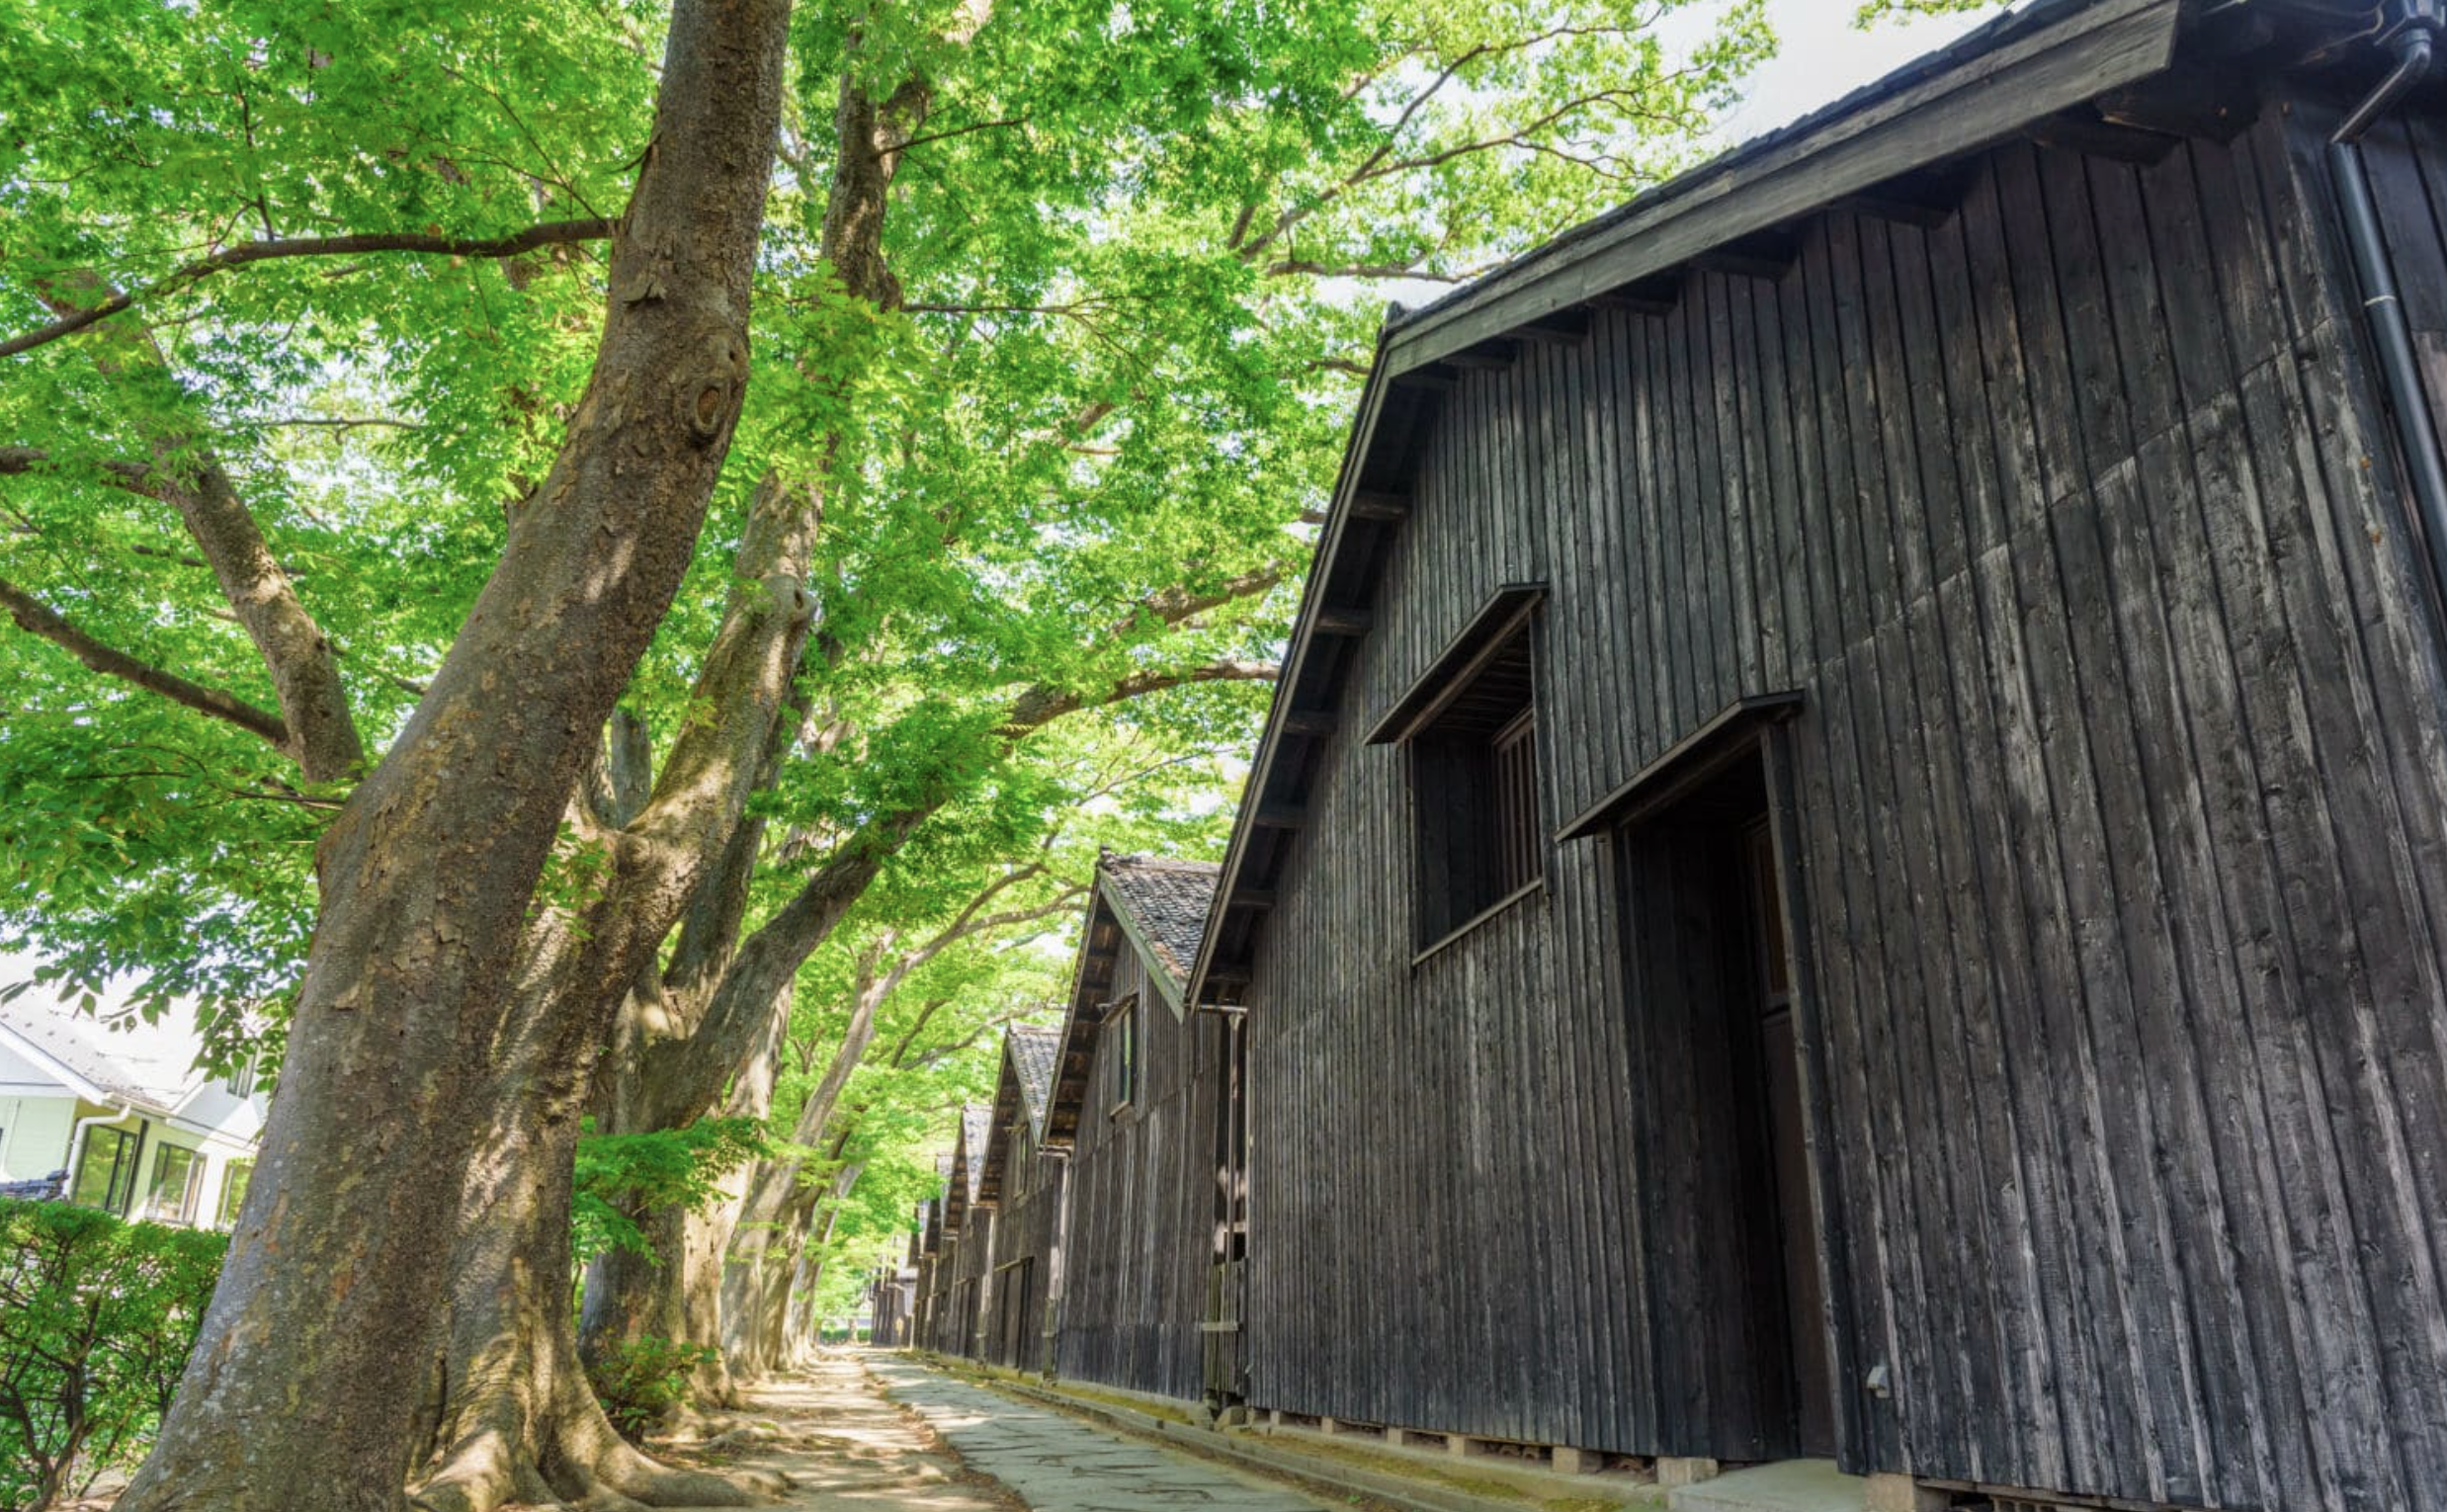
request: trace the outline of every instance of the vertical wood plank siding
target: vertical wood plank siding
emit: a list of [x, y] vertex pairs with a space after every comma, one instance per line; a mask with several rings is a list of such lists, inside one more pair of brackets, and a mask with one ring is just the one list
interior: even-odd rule
[[995, 1279], [982, 1358], [1016, 1369], [1041, 1372], [1051, 1363], [1045, 1339], [1049, 1316], [1047, 1293], [1061, 1207], [1062, 1160], [1033, 1153], [1026, 1161], [1007, 1161], [994, 1229], [992, 1267]]
[[[1835, 211], [1811, 218], [1781, 279], [1694, 273], [1670, 315], [1605, 309], [1580, 343], [1526, 342], [1510, 367], [1469, 370], [1413, 444], [1412, 515], [1392, 549], [1246, 990], [1252, 1160], [1247, 1362], [1255, 1406], [1628, 1453], [1717, 1455], [1733, 1355], [1705, 1308], [1713, 1190], [1679, 1034], [1621, 962], [1627, 882], [1603, 840], [1552, 846], [1543, 890], [1414, 966], [1411, 817], [1400, 750], [1356, 741], [1499, 584], [1542, 581], [1536, 736], [1544, 830], [1580, 811], [1740, 695], [1799, 688], [1808, 700], [1786, 734], [1833, 1148], [1846, 1467], [2189, 1506], [2396, 1510], [2447, 1495], [2447, 775], [2441, 676], [2318, 153], [2320, 108], [2294, 101], [2225, 144], [2193, 139], [2147, 166], [2014, 143], [1976, 161], [1960, 210], [1934, 228]], [[1073, 1220], [1127, 1234], [1080, 1243], [1061, 1346], [1064, 1373], [1186, 1396], [1197, 1386], [1192, 1328], [1103, 1322], [1191, 1315], [1208, 1112], [1178, 1104], [1189, 1034], [1155, 1011], [1146, 1119], [1168, 1121], [1132, 1164], [1100, 1160], [1101, 1107], [1081, 1137]], [[2434, 383], [2447, 392], [2447, 127], [2386, 127], [2373, 158]]]
[[1147, 963], [1124, 940], [1108, 991], [1110, 1002], [1138, 995], [1139, 1096], [1117, 1113], [1122, 1094], [1120, 1037], [1109, 1033], [1099, 1039], [1065, 1179], [1072, 1184], [1055, 1360], [1059, 1377], [1187, 1399], [1198, 1398], [1202, 1387], [1201, 1334], [1215, 1227], [1215, 1147], [1221, 1042], [1214, 1016], [1175, 1015], [1149, 978]]

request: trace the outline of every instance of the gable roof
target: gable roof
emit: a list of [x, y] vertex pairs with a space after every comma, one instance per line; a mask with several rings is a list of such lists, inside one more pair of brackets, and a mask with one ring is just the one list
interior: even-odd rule
[[968, 1213], [974, 1201], [984, 1153], [990, 1113], [989, 1104], [969, 1104], [963, 1108], [955, 1151], [951, 1158], [947, 1193], [944, 1202], [944, 1233], [948, 1239], [962, 1234]]
[[1526, 339], [1576, 340], [1602, 303], [1656, 307], [1678, 300], [1686, 272], [1705, 258], [1773, 256], [1760, 245], [1788, 243], [1784, 228], [1844, 201], [1942, 208], [1942, 167], [2020, 134], [2048, 128], [2173, 142], [2201, 119], [2177, 86], [2152, 84], [2176, 62], [2178, 42], [2200, 32], [2208, 59], [2339, 24], [2320, 0], [2270, 0], [2192, 6], [2185, 0], [2034, 0], [1834, 103], [1679, 176], [1414, 311], [1392, 306], [1383, 327], [1227, 850], [1222, 878], [1184, 995], [1194, 1005], [1234, 1000], [1244, 987], [1280, 874], [1299, 833], [1322, 743], [1338, 734], [1340, 694], [1364, 639], [1377, 582], [1407, 520], [1415, 459], [1463, 366], [1503, 365]]
[[65, 1087], [88, 1101], [125, 1103], [164, 1118], [172, 1114], [198, 1079], [192, 1071], [174, 1072], [165, 1059], [112, 1053], [85, 1032], [91, 1021], [71, 1018], [72, 1010], [23, 999], [0, 1006], [0, 1036], [59, 1078]]
[[1072, 1144], [1115, 973], [1125, 943], [1148, 967], [1147, 975], [1177, 1017], [1183, 1012], [1190, 967], [1197, 958], [1222, 869], [1218, 864], [1107, 853], [1100, 857], [1082, 927], [1069, 1001], [1054, 1058], [1052, 1087], [1036, 1129], [1040, 1144], [1059, 1149]]
[[1019, 1113], [1033, 1128], [1041, 1125], [1044, 1108], [1052, 1087], [1061, 1034], [1058, 1029], [1020, 1027], [1009, 1030], [1006, 1040], [1006, 1051], [1021, 1099]]
[[1176, 996], [1186, 982], [1198, 953], [1222, 868], [1216, 863], [1175, 861], [1144, 855], [1111, 855], [1099, 859], [1099, 875], [1124, 912], [1141, 952], [1169, 977]]
[[1000, 1203], [1014, 1135], [1024, 1129], [1036, 1139], [1043, 1108], [1050, 1090], [1060, 1034], [1057, 1030], [1022, 1026], [1006, 1030], [1002, 1067], [992, 1108], [981, 1171], [973, 1199], [982, 1205]]

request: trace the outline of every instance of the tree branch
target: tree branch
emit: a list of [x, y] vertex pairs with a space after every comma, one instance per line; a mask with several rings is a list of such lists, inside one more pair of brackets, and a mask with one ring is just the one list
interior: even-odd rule
[[[125, 460], [113, 460], [99, 463], [104, 476], [112, 485], [148, 498], [159, 498], [158, 483], [150, 467], [143, 463]], [[48, 454], [39, 449], [26, 447], [0, 447], [0, 476], [29, 474], [41, 471], [53, 461]]]
[[1091, 707], [1103, 707], [1193, 684], [1238, 681], [1274, 681], [1281, 673], [1280, 665], [1233, 658], [1225, 658], [1184, 669], [1139, 671], [1123, 677], [1109, 687], [1084, 693], [1059, 691], [1045, 687], [1033, 688], [1014, 703], [1010, 719], [1000, 729], [1008, 736], [1017, 737], [1061, 716]]
[[290, 731], [278, 715], [223, 691], [200, 685], [107, 645], [89, 634], [12, 583], [0, 579], [0, 605], [22, 630], [59, 645], [92, 671], [138, 686], [198, 712], [243, 728], [286, 752], [290, 746]]
[[0, 344], [0, 358], [14, 356], [86, 329], [142, 301], [200, 281], [214, 274], [260, 262], [285, 259], [390, 252], [494, 259], [513, 257], [550, 245], [607, 239], [614, 234], [616, 221], [603, 217], [542, 223], [504, 237], [474, 238], [412, 233], [365, 233], [318, 237], [258, 239], [223, 249], [186, 265], [142, 290], [122, 292]]

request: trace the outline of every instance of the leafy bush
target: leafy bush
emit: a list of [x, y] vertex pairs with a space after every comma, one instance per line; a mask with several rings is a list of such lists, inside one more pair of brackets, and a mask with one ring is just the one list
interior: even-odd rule
[[105, 1470], [140, 1462], [170, 1403], [218, 1274], [227, 1239], [219, 1234], [124, 1221], [102, 1212], [61, 1203], [0, 1202], [0, 1512], [31, 1512], [85, 1489]]
[[651, 1254], [637, 1218], [672, 1206], [701, 1209], [717, 1195], [717, 1182], [745, 1162], [773, 1152], [759, 1120], [743, 1118], [705, 1118], [681, 1129], [605, 1135], [593, 1132], [591, 1122], [577, 1148], [572, 1211], [572, 1245], [580, 1264], [614, 1248]]
[[689, 1397], [692, 1374], [715, 1360], [717, 1352], [711, 1347], [691, 1345], [649, 1335], [618, 1347], [608, 1360], [589, 1368], [588, 1375], [595, 1391], [613, 1425], [626, 1438], [636, 1444]]

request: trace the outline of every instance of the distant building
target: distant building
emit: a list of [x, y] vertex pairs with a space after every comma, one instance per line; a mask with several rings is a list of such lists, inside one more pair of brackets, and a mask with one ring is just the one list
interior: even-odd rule
[[157, 1025], [132, 1033], [116, 1032], [59, 1005], [30, 996], [0, 1007], [0, 1194], [59, 1198], [134, 1218], [188, 1226], [226, 1227], [233, 1223], [252, 1169], [266, 1103], [250, 1072], [224, 1077], [194, 1069], [200, 1045], [193, 1035]]

